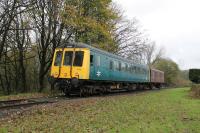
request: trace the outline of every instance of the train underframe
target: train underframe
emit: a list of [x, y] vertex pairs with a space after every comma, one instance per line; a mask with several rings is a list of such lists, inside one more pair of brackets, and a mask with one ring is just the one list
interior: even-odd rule
[[153, 83], [147, 82], [143, 83], [143, 82], [138, 83], [128, 82], [110, 81], [101, 81], [83, 80], [79, 80], [75, 78], [71, 79], [53, 79], [53, 83], [52, 81], [50, 82], [53, 89], [55, 87], [62, 91], [66, 96], [69, 96], [74, 94], [78, 95], [77, 94], [81, 97], [89, 96], [97, 94], [104, 94], [112, 92], [119, 90], [131, 91], [138, 90], [150, 90], [154, 88], [156, 88], [160, 89], [162, 86], [162, 84], [160, 83]]

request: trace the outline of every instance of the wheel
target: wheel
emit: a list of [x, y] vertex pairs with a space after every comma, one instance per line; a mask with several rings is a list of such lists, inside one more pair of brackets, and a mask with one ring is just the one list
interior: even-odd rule
[[83, 90], [84, 89], [80, 88], [80, 97], [84, 96], [83, 95]]

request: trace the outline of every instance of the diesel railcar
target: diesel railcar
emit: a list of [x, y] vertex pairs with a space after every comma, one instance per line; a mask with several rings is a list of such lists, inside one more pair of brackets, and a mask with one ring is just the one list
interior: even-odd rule
[[70, 43], [65, 46], [60, 47], [56, 48], [53, 59], [51, 69], [51, 84], [54, 85], [56, 84], [67, 96], [71, 94], [76, 93], [80, 94], [80, 96], [91, 95], [95, 93], [100, 93], [111, 92], [112, 90], [121, 89], [121, 88], [129, 90], [133, 90], [137, 88], [143, 89], [145, 87], [150, 87], [151, 89], [152, 85], [159, 87], [164, 81], [164, 72], [154, 69], [150, 69], [147, 65], [137, 64], [131, 61], [110, 53], [82, 43]]

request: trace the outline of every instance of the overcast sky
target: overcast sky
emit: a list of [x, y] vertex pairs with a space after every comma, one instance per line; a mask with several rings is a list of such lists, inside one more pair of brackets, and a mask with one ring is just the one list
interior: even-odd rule
[[200, 68], [200, 0], [113, 0], [121, 7], [125, 14], [124, 15], [131, 19], [135, 17], [139, 20], [144, 30], [145, 29], [152, 39], [156, 41], [158, 45], [164, 47], [166, 51], [166, 56], [174, 60], [179, 64], [181, 69]]

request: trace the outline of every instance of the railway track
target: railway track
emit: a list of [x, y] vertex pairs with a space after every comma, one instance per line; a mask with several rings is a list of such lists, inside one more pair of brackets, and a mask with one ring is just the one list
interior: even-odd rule
[[110, 93], [100, 95], [96, 95], [83, 97], [79, 97], [79, 95], [72, 95], [72, 96], [67, 98], [65, 97], [60, 96], [54, 97], [35, 98], [27, 99], [10, 100], [0, 101], [0, 110], [11, 109], [19, 108], [23, 107], [27, 107], [37, 105], [44, 104], [53, 103], [57, 102], [61, 100], [67, 100], [82, 99], [98, 97], [114, 96], [123, 95], [138, 93], [149, 91], [153, 91], [151, 90], [136, 90], [128, 92], [123, 90], [119, 90], [121, 91], [114, 91]]
[[29, 99], [24, 99], [12, 100], [0, 101], [0, 119], [10, 115], [10, 114], [18, 112], [23, 112], [23, 110], [28, 109], [26, 108], [32, 107], [36, 105], [42, 105], [54, 103], [61, 101], [77, 100], [84, 99], [95, 98], [108, 97], [124, 95], [130, 95], [139, 93], [144, 92], [151, 91], [153, 90], [137, 90], [128, 92], [123, 90], [119, 91], [116, 91], [114, 92], [101, 95], [95, 95], [87, 97], [79, 97], [79, 95], [72, 95], [72, 96], [67, 98], [62, 96], [52, 97], [35, 98]]
[[54, 102], [46, 101], [38, 101], [27, 99], [21, 99], [19, 100], [14, 100], [4, 101], [0, 101], [0, 110], [11, 109], [22, 108], [22, 107], [26, 108], [24, 107], [29, 107], [35, 105], [45, 104], [49, 103], [53, 103]]
[[28, 108], [38, 105], [42, 105], [49, 104], [57, 102], [55, 99], [56, 98], [34, 98], [32, 99], [26, 99], [10, 100], [0, 101], [0, 119], [6, 118], [6, 117], [14, 114], [18, 114], [22, 113], [27, 110], [28, 110]]

